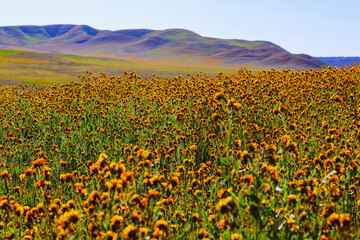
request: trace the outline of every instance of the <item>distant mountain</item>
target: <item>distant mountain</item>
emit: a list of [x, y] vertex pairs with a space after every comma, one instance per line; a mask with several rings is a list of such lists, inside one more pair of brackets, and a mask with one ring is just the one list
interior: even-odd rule
[[270, 42], [261, 41], [232, 40], [203, 37], [193, 32], [182, 29], [170, 29], [161, 31], [144, 29], [110, 31], [108, 30], [98, 30], [85, 25], [50, 25], [46, 26], [22, 26], [0, 27], [0, 48], [7, 49], [14, 49], [33, 50], [45, 52], [58, 53], [83, 54], [97, 56], [109, 56], [152, 60], [151, 59], [170, 61], [181, 61], [231, 65], [248, 65], [274, 67], [295, 68], [318, 68], [326, 64], [320, 60], [304, 54], [292, 54], [280, 47]]
[[325, 63], [333, 67], [336, 67], [334, 66], [340, 67], [349, 64], [349, 65], [353, 65], [356, 63], [360, 63], [360, 57], [316, 57], [316, 58]]

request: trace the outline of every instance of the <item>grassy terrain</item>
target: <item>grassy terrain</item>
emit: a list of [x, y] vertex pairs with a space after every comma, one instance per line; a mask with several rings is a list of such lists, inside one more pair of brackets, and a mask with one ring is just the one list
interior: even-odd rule
[[[203, 74], [170, 78], [142, 77], [134, 72], [124, 73], [117, 77], [87, 73], [72, 83], [51, 85], [42, 90], [22, 85], [0, 87], [0, 239], [232, 239], [360, 239], [360, 66], [339, 69], [329, 68], [311, 71], [273, 70], [257, 72], [242, 69], [233, 75], [218, 74], [213, 77]], [[69, 68], [86, 67], [72, 57], [56, 56], [75, 64]], [[106, 59], [85, 59], [93, 66], [105, 66]]]
[[[54, 54], [22, 51], [8, 50], [0, 50], [0, 83], [13, 85], [20, 83], [27, 84], [35, 83], [39, 85], [47, 85], [55, 83], [68, 83], [78, 80], [76, 76], [84, 74], [88, 70], [98, 74], [102, 72], [115, 76], [121, 74], [125, 71], [136, 71], [144, 77], [152, 77], [153, 72], [154, 73], [163, 77], [170, 77], [181, 74], [184, 75], [189, 74], [194, 75], [200, 71], [215, 75], [219, 70], [229, 74], [238, 71], [234, 67], [230, 67], [213, 65], [191, 64], [187, 63], [185, 59], [179, 59], [175, 61], [166, 63], [162, 62], [126, 59], [110, 57], [95, 57], [74, 55]], [[13, 84], [9, 80], [14, 80]]]
[[[249, 67], [256, 66], [260, 68], [264, 66], [297, 69], [304, 69], [319, 68], [325, 64], [319, 60], [307, 55], [292, 54], [273, 43], [265, 41], [233, 40], [203, 37], [191, 31], [183, 29], [152, 30], [144, 29], [121, 30], [117, 31], [99, 30], [83, 25], [48, 25], [46, 26], [22, 26], [0, 27], [0, 48], [34, 51], [40, 51], [48, 53], [58, 53], [80, 55], [102, 56], [131, 59], [140, 64], [136, 70], [142, 70], [141, 65], [147, 65], [151, 68], [151, 61], [162, 61], [161, 65], [166, 65], [166, 72], [173, 71], [172, 66], [180, 65], [184, 67], [191, 66], [199, 70], [206, 66], [211, 69], [215, 66], [227, 65], [236, 68], [243, 66]], [[177, 58], [185, 58], [183, 62], [179, 62]], [[146, 62], [138, 62], [139, 58]], [[151, 72], [158, 71], [156, 67]], [[175, 68], [175, 73], [180, 73]], [[213, 71], [205, 69], [209, 73]]]

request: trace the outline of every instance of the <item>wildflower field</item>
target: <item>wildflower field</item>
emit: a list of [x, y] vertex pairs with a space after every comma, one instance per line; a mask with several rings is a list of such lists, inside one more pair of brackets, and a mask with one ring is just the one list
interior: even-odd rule
[[72, 84], [51, 86], [44, 88], [24, 85], [0, 86], [0, 239], [252, 239], [360, 239], [360, 176], [359, 171], [360, 151], [360, 65], [338, 68], [325, 68], [317, 70], [269, 70], [255, 73], [243, 68], [235, 75], [228, 76], [220, 73], [214, 78], [202, 73], [170, 78], [142, 78], [133, 72], [115, 78], [102, 73], [97, 77], [89, 71]]

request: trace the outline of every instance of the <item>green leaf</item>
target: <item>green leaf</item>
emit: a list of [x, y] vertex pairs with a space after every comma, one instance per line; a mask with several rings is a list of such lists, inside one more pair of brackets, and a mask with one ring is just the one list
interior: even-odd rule
[[227, 166], [229, 166], [230, 165], [228, 160], [226, 158], [222, 158], [221, 156], [220, 160], [222, 165]]
[[[240, 205], [240, 207], [244, 208], [246, 207], [246, 203], [245, 200], [242, 195], [242, 192], [240, 192], [238, 196], [237, 197], [237, 198], [235, 196], [235, 200], [236, 198], [237, 200], [239, 205]], [[231, 192], [231, 194], [236, 196], [234, 193]]]
[[196, 197], [201, 203], [203, 200], [203, 195], [201, 194], [197, 194]]
[[103, 221], [102, 224], [103, 228], [106, 230], [108, 230], [109, 224], [107, 221]]
[[251, 201], [251, 202], [255, 202], [257, 204], [261, 203], [260, 202], [260, 201], [259, 197], [253, 194], [252, 193], [249, 197]]
[[230, 182], [230, 176], [228, 176], [223, 170], [222, 175], [222, 179], [223, 177], [226, 181]]
[[155, 217], [157, 216], [160, 208], [158, 207], [159, 206], [155, 207], [153, 212]]

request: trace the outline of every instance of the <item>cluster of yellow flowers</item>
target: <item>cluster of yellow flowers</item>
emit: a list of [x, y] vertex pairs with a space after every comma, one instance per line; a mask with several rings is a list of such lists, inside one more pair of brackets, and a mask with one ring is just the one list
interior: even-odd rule
[[142, 78], [133, 72], [117, 77], [109, 77], [103, 73], [95, 77], [89, 72], [79, 78], [79, 82], [40, 88], [24, 85], [0, 87], [0, 238], [19, 239], [170, 239], [186, 238], [193, 239], [300, 238], [359, 238], [360, 178], [359, 170], [360, 151], [360, 67], [356, 65], [342, 68], [301, 71], [285, 70], [281, 71], [269, 70], [256, 73], [241, 68], [237, 75], [227, 76], [220, 73], [215, 77], [199, 74], [185, 78], [181, 76], [170, 78]]

